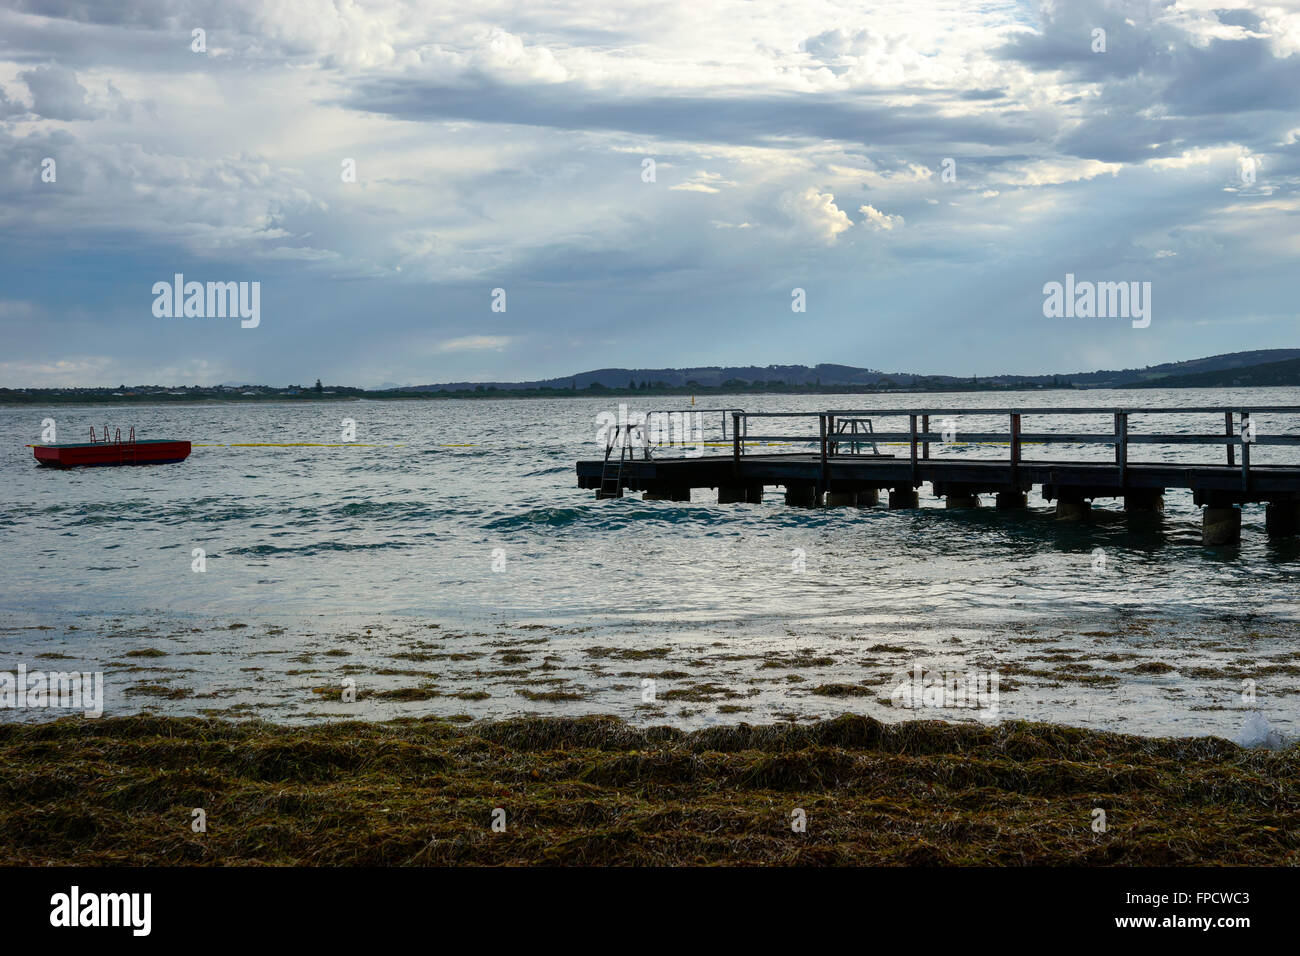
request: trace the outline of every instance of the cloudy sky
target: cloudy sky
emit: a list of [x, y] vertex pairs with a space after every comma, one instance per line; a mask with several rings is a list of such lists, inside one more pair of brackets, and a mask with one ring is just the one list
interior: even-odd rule
[[[639, 4], [254, 0], [0, 0], [0, 385], [262, 382], [405, 383], [542, 378], [590, 368], [830, 362], [957, 375], [1128, 367], [1244, 349], [1297, 346], [1300, 216], [1300, 3], [1160, 2], [669, 0]], [[1082, 280], [1152, 282], [1152, 323], [1043, 317], [1044, 285], [1070, 273]], [[151, 287], [179, 272], [188, 280], [261, 282], [261, 325], [244, 330], [237, 319], [155, 317]], [[791, 312], [793, 289], [805, 290], [806, 313]], [[505, 289], [505, 311], [492, 311], [493, 289]]]

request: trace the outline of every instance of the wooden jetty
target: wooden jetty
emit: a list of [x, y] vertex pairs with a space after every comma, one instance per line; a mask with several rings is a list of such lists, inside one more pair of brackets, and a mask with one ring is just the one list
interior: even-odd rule
[[[1266, 526], [1270, 535], [1294, 535], [1300, 530], [1300, 464], [1251, 464], [1252, 446], [1300, 446], [1300, 435], [1256, 426], [1264, 416], [1300, 416], [1300, 405], [1249, 408], [942, 408], [828, 410], [823, 412], [749, 412], [729, 409], [731, 453], [665, 456], [652, 440], [654, 415], [694, 413], [693, 409], [652, 413], [649, 420], [621, 422], [607, 436], [604, 458], [578, 462], [576, 467], [579, 488], [595, 489], [599, 498], [621, 497], [625, 491], [639, 491], [649, 500], [690, 501], [692, 488], [717, 489], [718, 502], [761, 502], [766, 487], [782, 486], [788, 506], [876, 506], [881, 489], [888, 492], [888, 508], [917, 508], [919, 488], [927, 482], [949, 508], [979, 507], [979, 494], [996, 495], [997, 508], [1022, 508], [1036, 485], [1046, 501], [1055, 501], [1056, 517], [1071, 521], [1086, 518], [1093, 500], [1101, 498], [1121, 498], [1126, 511], [1161, 511], [1166, 489], [1190, 489], [1196, 506], [1202, 506], [1204, 542], [1217, 546], [1240, 539], [1242, 503], [1267, 503]], [[1225, 457], [1219, 463], [1147, 462], [1130, 460], [1130, 447], [1143, 445], [1221, 445]], [[1112, 429], [1089, 433], [1024, 431], [1025, 419], [1062, 416], [1105, 416]], [[1146, 416], [1201, 416], [1222, 423], [1222, 431], [1146, 433], [1131, 426]], [[1113, 460], [1062, 460], [1059, 458], [1025, 458], [1025, 446], [1113, 445]], [[963, 419], [993, 416], [1006, 421], [1006, 430], [966, 432], [959, 427]], [[1007, 448], [1005, 458], [974, 457], [957, 449], [999, 443]], [[874, 421], [905, 417], [909, 427], [904, 431], [874, 431]], [[751, 424], [776, 421], [805, 431], [751, 429]], [[903, 445], [903, 452], [882, 452], [880, 446]], [[771, 452], [782, 445], [797, 449]]]

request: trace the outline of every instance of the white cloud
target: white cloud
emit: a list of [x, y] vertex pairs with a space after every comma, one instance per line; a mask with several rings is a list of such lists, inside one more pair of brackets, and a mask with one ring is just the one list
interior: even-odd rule
[[859, 212], [864, 216], [863, 224], [875, 231], [888, 231], [905, 226], [904, 218], [900, 215], [889, 215], [882, 212], [869, 205], [864, 205], [859, 208]]
[[1215, 147], [1200, 147], [1186, 150], [1176, 156], [1154, 158], [1146, 161], [1144, 165], [1156, 170], [1178, 170], [1215, 164], [1235, 164], [1242, 151], [1240, 146], [1217, 146]]
[[1122, 163], [1106, 162], [1093, 159], [1071, 159], [1067, 158], [1035, 161], [994, 174], [990, 178], [995, 182], [1021, 186], [1037, 186], [1056, 185], [1092, 179], [1108, 173], [1114, 176], [1122, 169]]
[[680, 183], [673, 186], [669, 190], [678, 191], [692, 191], [713, 194], [720, 192], [720, 187], [725, 187], [737, 186], [736, 182], [723, 179], [722, 174], [702, 171]]
[[781, 196], [780, 207], [804, 231], [810, 234], [820, 242], [833, 243], [839, 235], [853, 225], [847, 214], [837, 207], [833, 194], [820, 192], [816, 187], [808, 187], [798, 192], [787, 192]]
[[569, 73], [558, 61], [550, 49], [539, 45], [527, 46], [520, 37], [499, 28], [492, 28], [481, 41], [481, 45], [472, 58], [472, 64], [489, 72], [517, 80], [554, 83], [562, 82], [569, 78]]

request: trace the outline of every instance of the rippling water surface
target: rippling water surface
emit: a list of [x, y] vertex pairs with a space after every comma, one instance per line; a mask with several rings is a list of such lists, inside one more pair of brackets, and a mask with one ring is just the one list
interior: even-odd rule
[[[150, 707], [189, 712], [239, 709], [305, 719], [338, 710], [322, 689], [347, 669], [389, 689], [415, 684], [439, 690], [421, 701], [370, 699], [375, 714], [609, 711], [686, 723], [720, 719], [803, 718], [856, 708], [888, 717], [888, 675], [914, 663], [1006, 671], [1005, 714], [1155, 733], [1236, 733], [1248, 717], [1296, 733], [1300, 545], [1264, 536], [1262, 506], [1246, 508], [1241, 547], [1205, 549], [1189, 492], [1169, 491], [1163, 517], [1130, 523], [1115, 503], [1100, 502], [1086, 525], [1059, 525], [1035, 493], [1029, 513], [949, 512], [923, 488], [920, 511], [788, 508], [774, 492], [762, 504], [720, 505], [703, 489], [688, 503], [600, 500], [575, 486], [574, 461], [597, 456], [596, 416], [616, 401], [567, 399], [0, 409], [5, 494], [0, 505], [0, 603], [10, 660], [79, 660], [114, 670], [118, 712]], [[887, 407], [1297, 405], [1300, 391], [1270, 389], [869, 396], [733, 396], [726, 402], [752, 411]], [[83, 440], [91, 425], [133, 426], [141, 438], [183, 438], [200, 445], [182, 465], [57, 471], [35, 468], [30, 449], [47, 417], [56, 418], [61, 441]], [[1133, 446], [1134, 460], [1220, 461], [1223, 448]], [[1135, 419], [1133, 430], [1218, 431], [1222, 419]], [[1107, 415], [1084, 421], [1046, 416], [1026, 422], [1026, 430], [1109, 431]], [[1107, 446], [1027, 448], [1026, 456], [1108, 459]], [[648, 675], [686, 692], [647, 708], [639, 679]], [[356, 445], [345, 447], [278, 447], [297, 442], [338, 443], [343, 417], [356, 420]], [[1258, 447], [1255, 462], [1295, 460], [1295, 450]], [[958, 419], [966, 431], [1003, 428], [1002, 420]], [[1006, 448], [968, 445], [959, 455], [1001, 456]], [[1260, 416], [1258, 429], [1300, 429], [1278, 417]], [[163, 649], [168, 657], [123, 657], [138, 645]], [[190, 570], [194, 548], [206, 551], [206, 573]], [[1253, 704], [1240, 696], [1249, 678], [1260, 688]], [[1106, 569], [1093, 567], [1096, 548], [1106, 551]], [[144, 681], [165, 690], [127, 694]], [[630, 407], [681, 407], [663, 399]]]

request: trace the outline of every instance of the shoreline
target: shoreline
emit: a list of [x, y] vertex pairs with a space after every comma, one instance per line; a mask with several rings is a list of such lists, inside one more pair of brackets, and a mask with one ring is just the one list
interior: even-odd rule
[[[850, 388], [829, 392], [822, 388], [806, 391], [792, 390], [761, 392], [749, 390], [719, 392], [685, 389], [661, 392], [618, 389], [598, 391], [558, 391], [554, 393], [500, 390], [492, 392], [420, 392], [407, 395], [347, 395], [315, 397], [277, 396], [234, 398], [171, 399], [155, 395], [119, 399], [82, 397], [66, 400], [51, 400], [46, 395], [39, 401], [0, 400], [0, 408], [137, 406], [144, 407], [193, 407], [294, 404], [430, 401], [558, 400], [665, 398], [724, 398], [754, 396], [814, 396], [924, 394], [954, 394], [1031, 391], [1036, 392], [1101, 390], [1080, 388], [998, 388], [982, 389], [899, 389], [881, 390]], [[692, 411], [690, 405], [677, 411]]]
[[[1288, 745], [1298, 738], [1294, 676], [1300, 672], [1295, 622], [1245, 617], [1197, 622], [1118, 609], [1080, 626], [1072, 618], [1007, 620], [998, 627], [978, 619], [878, 622], [826, 619], [796, 639], [768, 622], [687, 627], [645, 622], [598, 628], [506, 618], [473, 623], [389, 615], [345, 620], [204, 618], [145, 615], [45, 624], [18, 614], [0, 618], [5, 644], [0, 670], [104, 672], [105, 718], [151, 715], [301, 723], [461, 717], [475, 720], [612, 715], [638, 728], [667, 723], [684, 731], [730, 723], [823, 723], [842, 714], [861, 714], [889, 723], [924, 717], [950, 721], [1026, 721], [1151, 737], [1217, 736], [1243, 745]], [[918, 668], [998, 677], [994, 713], [949, 702], [908, 707], [893, 700], [898, 684]], [[44, 721], [49, 711], [0, 709], [0, 722]], [[1243, 681], [1254, 681], [1258, 697], [1244, 701]]]
[[[1252, 745], [1274, 736], [1284, 745], [1300, 738], [1295, 677], [1300, 671], [1295, 622], [1242, 615], [1206, 621], [1118, 609], [1080, 621], [1074, 614], [991, 621], [930, 616], [885, 621], [827, 618], [794, 630], [769, 620], [689, 625], [626, 621], [599, 627], [507, 617], [470, 621], [387, 615], [315, 618], [133, 614], [110, 618], [90, 615], [45, 623], [36, 615], [0, 615], [1, 670], [104, 672], [106, 717], [148, 715], [242, 720], [255, 717], [282, 724], [462, 717], [474, 720], [612, 715], [638, 727], [666, 724], [688, 731], [713, 725], [823, 722], [849, 712], [891, 723], [923, 716], [958, 722], [985, 717], [983, 710], [949, 704], [902, 708], [892, 699], [901, 679], [916, 670], [998, 675], [999, 697], [993, 720], [1019, 720], [1158, 738], [1212, 736]], [[42, 720], [36, 711], [0, 711], [0, 721]], [[1254, 681], [1255, 698], [1243, 699], [1246, 681]]]
[[542, 400], [557, 399], [720, 398], [754, 396], [779, 396], [798, 397], [860, 395], [959, 394], [1076, 392], [1172, 389], [1183, 390], [1246, 390], [1296, 388], [1295, 384], [1271, 384], [1255, 385], [1145, 384], [973, 385], [966, 383], [946, 387], [934, 384], [883, 388], [858, 385], [790, 387], [772, 389], [674, 386], [664, 388], [630, 389], [619, 387], [571, 389], [500, 388], [477, 390], [448, 390], [432, 389], [408, 392], [376, 390], [371, 393], [225, 396], [207, 395], [198, 397], [147, 393], [127, 396], [79, 395], [64, 398], [48, 393], [21, 399], [0, 395], [0, 407], [16, 408], [55, 406], [161, 406], [192, 407], [261, 404], [295, 404], [443, 400]]
[[[1247, 750], [1217, 738], [1148, 738], [1015, 721], [988, 728], [926, 720], [887, 725], [866, 716], [846, 715], [811, 725], [727, 725], [686, 732], [668, 727], [637, 729], [614, 717], [530, 718], [463, 723], [431, 717], [384, 722], [333, 721], [309, 726], [145, 716], [0, 725], [0, 851], [11, 865], [704, 865], [1300, 865], [1300, 745], [1278, 752]], [[194, 832], [197, 809], [202, 809], [207, 832]]]

